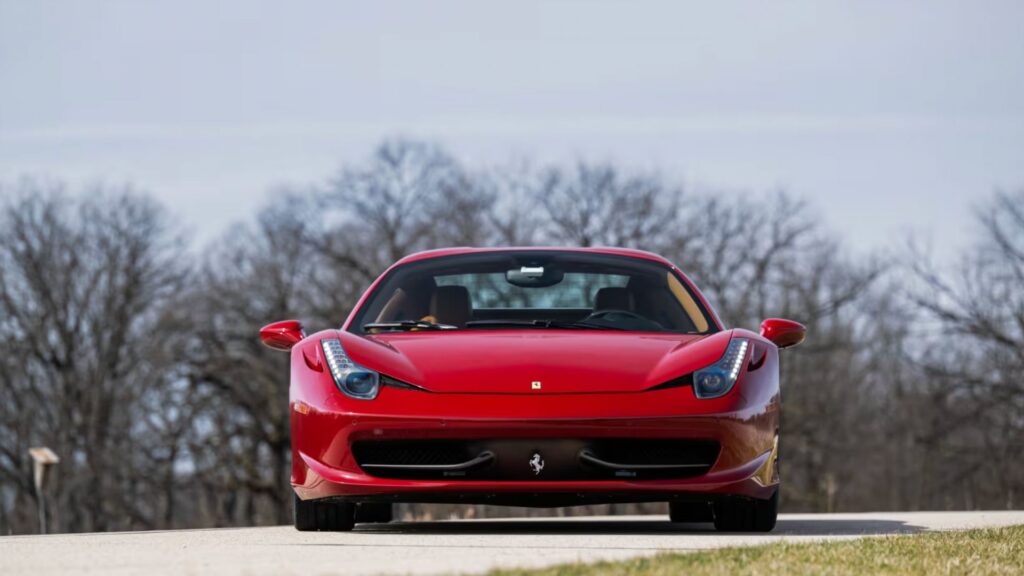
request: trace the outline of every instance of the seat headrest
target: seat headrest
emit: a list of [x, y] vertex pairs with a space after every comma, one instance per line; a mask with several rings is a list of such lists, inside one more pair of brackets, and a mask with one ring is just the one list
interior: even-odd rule
[[463, 327], [471, 318], [471, 306], [469, 293], [467, 287], [456, 285], [449, 285], [436, 287], [431, 296], [430, 309], [430, 315], [434, 317], [437, 323], [453, 325]]
[[622, 287], [605, 287], [598, 290], [596, 294], [594, 310], [607, 310], [612, 309], [632, 311], [634, 308], [634, 301], [632, 293], [628, 288]]

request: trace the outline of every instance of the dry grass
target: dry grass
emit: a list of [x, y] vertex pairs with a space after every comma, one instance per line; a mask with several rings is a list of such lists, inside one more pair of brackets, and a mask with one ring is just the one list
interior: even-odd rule
[[677, 575], [698, 576], [721, 575], [974, 575], [1024, 575], [1024, 525], [1005, 528], [931, 533], [906, 536], [872, 537], [846, 541], [803, 544], [780, 543], [761, 546], [729, 548], [694, 553], [666, 554], [628, 561], [565, 565], [539, 570], [492, 571], [491, 576], [586, 576], [609, 575], [660, 576]]

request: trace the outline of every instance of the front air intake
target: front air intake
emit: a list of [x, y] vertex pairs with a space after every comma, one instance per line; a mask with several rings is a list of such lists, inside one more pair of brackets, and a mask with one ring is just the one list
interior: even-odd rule
[[351, 448], [358, 465], [369, 475], [386, 478], [509, 481], [537, 480], [548, 481], [572, 480], [653, 479], [687, 478], [706, 474], [717, 459], [720, 448], [716, 441], [696, 439], [493, 439], [477, 440], [440, 439], [434, 440], [376, 440], [356, 441]]

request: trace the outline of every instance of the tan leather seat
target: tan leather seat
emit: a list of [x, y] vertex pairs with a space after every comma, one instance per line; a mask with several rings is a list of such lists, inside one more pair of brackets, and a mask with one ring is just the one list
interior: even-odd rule
[[594, 311], [607, 310], [620, 310], [633, 311], [635, 307], [634, 297], [631, 291], [625, 287], [603, 287], [596, 292]]
[[430, 304], [430, 314], [438, 324], [447, 324], [462, 327], [472, 318], [472, 312], [469, 293], [467, 287], [455, 285], [437, 287], [432, 294]]

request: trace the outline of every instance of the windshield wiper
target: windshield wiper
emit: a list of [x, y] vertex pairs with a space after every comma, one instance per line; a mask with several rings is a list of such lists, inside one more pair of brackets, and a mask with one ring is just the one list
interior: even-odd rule
[[420, 320], [397, 320], [399, 321], [378, 322], [365, 324], [361, 327], [365, 330], [403, 330], [407, 331], [415, 329], [428, 330], [454, 330], [458, 328], [452, 325], [436, 323]]
[[574, 322], [563, 322], [552, 320], [477, 320], [466, 322], [466, 328], [493, 328], [512, 327], [535, 328], [562, 329], [568, 329], [623, 330], [623, 328], [611, 326], [589, 323], [584, 321]]
[[616, 330], [618, 331], [627, 330], [627, 328], [605, 324], [594, 323], [581, 320], [582, 321], [571, 322], [549, 321], [545, 322], [546, 327], [562, 329], [583, 329], [606, 330]]
[[466, 328], [474, 328], [478, 327], [482, 328], [493, 327], [539, 327], [537, 321], [503, 320], [476, 320], [466, 322]]

